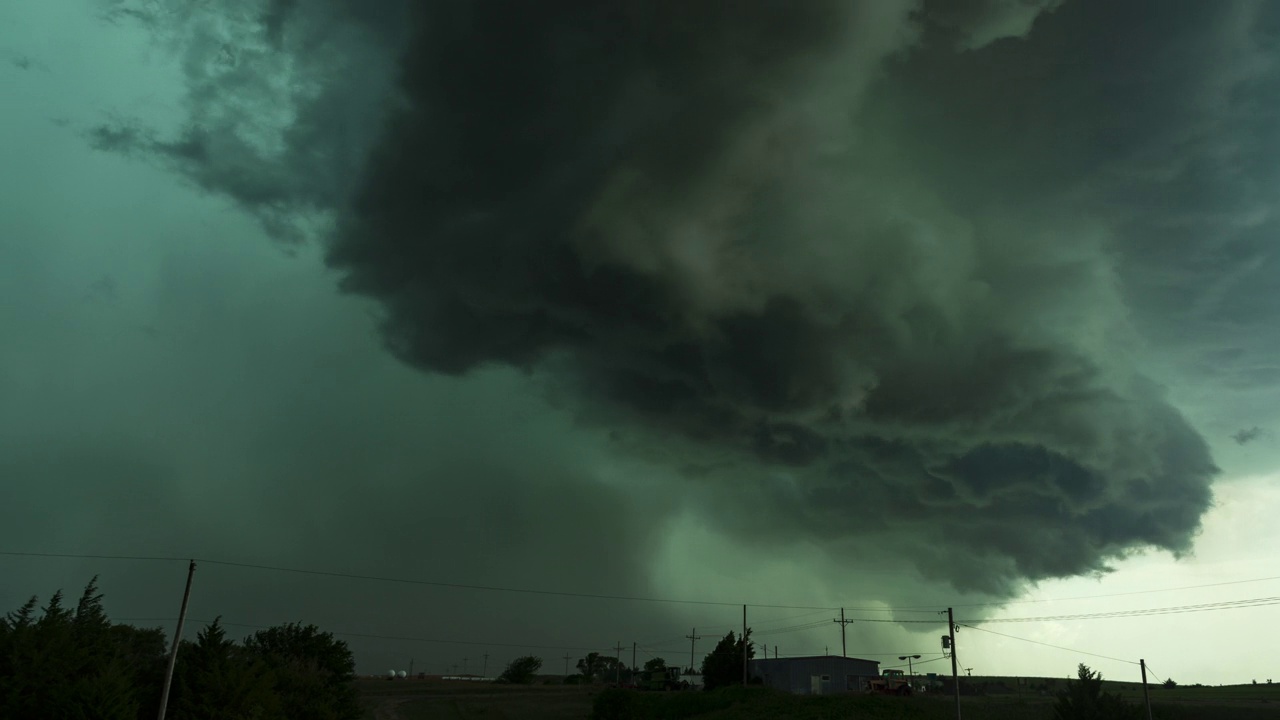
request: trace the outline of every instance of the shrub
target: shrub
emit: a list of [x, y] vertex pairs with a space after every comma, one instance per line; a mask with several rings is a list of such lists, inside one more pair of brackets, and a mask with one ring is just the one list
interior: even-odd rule
[[535, 656], [522, 656], [510, 662], [498, 680], [518, 684], [531, 682], [534, 676], [542, 665], [542, 660]]

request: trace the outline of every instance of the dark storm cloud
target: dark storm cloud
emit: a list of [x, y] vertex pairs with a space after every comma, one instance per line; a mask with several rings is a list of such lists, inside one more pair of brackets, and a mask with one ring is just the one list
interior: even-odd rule
[[[715, 522], [836, 545], [859, 536], [896, 537], [915, 566], [967, 588], [1004, 593], [1019, 581], [1101, 570], [1107, 561], [1144, 545], [1185, 552], [1210, 501], [1209, 481], [1217, 472], [1204, 441], [1139, 369], [1125, 343], [1129, 301], [1143, 309], [1153, 294], [1132, 298], [1133, 277], [1166, 269], [1136, 241], [1118, 244], [1080, 208], [1169, 208], [1160, 159], [1161, 143], [1206, 133], [1188, 113], [1215, 86], [1180, 53], [1187, 31], [1210, 20], [1123, 3], [759, 3], [733, 6], [678, 3], [418, 3], [409, 16], [394, 92], [379, 98], [349, 67], [297, 107], [282, 153], [267, 159], [215, 114], [220, 93], [253, 83], [233, 72], [190, 72], [196, 120], [180, 139], [151, 146], [196, 180], [260, 213], [319, 207], [334, 219], [329, 258], [349, 290], [381, 301], [387, 345], [400, 359], [429, 372], [460, 376], [494, 364], [531, 370], [572, 395], [584, 421], [614, 426], [626, 447], [701, 469], [696, 480]], [[260, 25], [270, 44], [288, 46], [300, 6], [277, 2]], [[1156, 71], [1191, 82], [1180, 93], [1161, 85], [1154, 106], [1128, 96]], [[356, 90], [362, 131], [342, 140], [340, 118]], [[1233, 45], [1217, 36], [1194, 47], [1200, 52]], [[1172, 210], [1201, 218], [1200, 204]]]
[[1254, 425], [1253, 427], [1240, 429], [1230, 436], [1238, 445], [1245, 445], [1259, 438], [1263, 433], [1262, 428]]
[[[882, 125], [906, 136], [899, 149], [914, 162], [927, 163], [946, 179], [942, 185], [961, 202], [983, 205], [1042, 202], [1048, 194], [1066, 198], [1081, 212], [1109, 223], [1126, 299], [1146, 335], [1165, 348], [1176, 348], [1181, 369], [1201, 383], [1215, 383], [1246, 406], [1274, 404], [1276, 397], [1275, 334], [1259, 330], [1280, 312], [1280, 298], [1271, 281], [1280, 265], [1274, 204], [1280, 84], [1273, 51], [1280, 32], [1280, 8], [1270, 3], [1162, 3], [1157, 10], [1142, 2], [1070, 1], [1042, 19], [1026, 42], [996, 43], [983, 52], [951, 56], [930, 43], [898, 65], [883, 88]], [[940, 40], [946, 29], [933, 29]]]

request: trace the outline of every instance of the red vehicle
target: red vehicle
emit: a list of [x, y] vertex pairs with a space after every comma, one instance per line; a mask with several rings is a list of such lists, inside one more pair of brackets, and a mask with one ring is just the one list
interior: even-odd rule
[[912, 688], [903, 671], [896, 670], [883, 670], [881, 677], [870, 680], [868, 691], [873, 693], [902, 696], [908, 696], [912, 694]]

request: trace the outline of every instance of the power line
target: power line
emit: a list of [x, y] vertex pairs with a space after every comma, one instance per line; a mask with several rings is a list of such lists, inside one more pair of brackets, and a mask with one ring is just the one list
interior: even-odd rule
[[[961, 604], [952, 604], [953, 608], [1001, 607], [1015, 605], [1059, 602], [1120, 597], [1145, 594], [1181, 591], [1280, 580], [1280, 576], [1270, 576], [1268, 577], [1243, 579], [1228, 581], [1173, 587], [1111, 593], [1053, 598], [1030, 599]], [[890, 608], [896, 611], [923, 611], [930, 608], [925, 605]]]
[[1139, 663], [1123, 659], [1075, 649], [1020, 637], [994, 631], [968, 624], [960, 623], [956, 624], [960, 626], [993, 634], [1008, 638], [1045, 646], [1070, 652], [1102, 658], [1135, 665]]
[[915, 667], [932, 662], [949, 659], [950, 655], [942, 655], [942, 656], [925, 660], [916, 661], [911, 664], [905, 664], [884, 666], [882, 669], [893, 669], [905, 667], [915, 666]]
[[1054, 622], [1099, 619], [1141, 617], [1146, 616], [1190, 613], [1251, 607], [1261, 607], [1280, 604], [1280, 595], [1271, 597], [1251, 598], [1190, 605], [1103, 612], [1068, 615], [1006, 618], [992, 618], [973, 622], [980, 622], [984, 624], [995, 623], [1030, 622]]
[[[459, 583], [317, 570], [199, 558], [165, 556], [0, 551], [0, 556], [75, 559], [169, 562], [187, 562], [193, 559], [203, 564], [335, 578], [447, 588], [619, 601], [739, 607], [741, 602], [712, 601], [588, 593]], [[1016, 618], [996, 618], [972, 622], [1049, 622], [1182, 613], [1280, 604], [1280, 596], [1138, 610]], [[1067, 598], [966, 604], [954, 607], [982, 607], [1111, 597], [1279, 580], [1280, 576], [1275, 576], [1189, 586]], [[819, 612], [834, 611], [840, 608], [828, 606], [746, 603], [754, 608], [808, 610]], [[863, 612], [935, 612], [936, 608], [925, 606], [845, 608]], [[941, 621], [880, 618], [858, 618], [857, 622], [906, 624], [945, 624]]]
[[[535, 595], [640, 602], [739, 607], [745, 603], [720, 601], [676, 599], [559, 591], [459, 583], [346, 573], [217, 560], [202, 558], [193, 558], [203, 564], [347, 579], [459, 589], [530, 594]], [[186, 563], [190, 558], [150, 556], [99, 555], [13, 552], [0, 551], [0, 555], [56, 558], [166, 561], [180, 560]], [[746, 603], [752, 607], [773, 609], [830, 610], [837, 609], [819, 606], [753, 603]]]
[[[162, 561], [187, 562], [193, 559], [188, 557], [164, 556], [144, 556], [122, 555], [92, 554], [75, 554], [53, 553], [0, 551], [1, 556], [27, 557], [58, 558], [67, 559], [95, 559], [141, 561]], [[213, 562], [205, 560], [199, 560], [203, 562]]]
[[[554, 649], [559, 650], [600, 651], [613, 648], [597, 647], [587, 647], [560, 645], [541, 645], [477, 641], [452, 640], [409, 636], [399, 636], [340, 631], [324, 631], [337, 636], [371, 639], [410, 641], [438, 644], [464, 645], [533, 649]], [[275, 626], [234, 622], [218, 619], [220, 626], [254, 629], [269, 629]], [[173, 622], [176, 618], [156, 618], [117, 618], [116, 622]], [[213, 620], [194, 619], [190, 621], [207, 625], [212, 624]]]

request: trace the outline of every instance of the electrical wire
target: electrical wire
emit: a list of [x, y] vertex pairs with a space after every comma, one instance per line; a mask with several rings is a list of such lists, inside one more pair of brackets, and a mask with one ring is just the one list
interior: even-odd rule
[[1045, 646], [1070, 652], [1102, 658], [1135, 665], [1139, 665], [1139, 663], [1129, 660], [1114, 657], [1075, 649], [1015, 636], [979, 627], [969, 624], [957, 623], [958, 626], [964, 627], [1008, 638]]
[[[1048, 598], [961, 604], [950, 604], [954, 608], [999, 607], [1015, 605], [1110, 598], [1146, 594], [1170, 592], [1264, 582], [1280, 580], [1280, 576], [1268, 576], [1268, 577], [1244, 579], [1211, 583], [1113, 593], [1076, 596], [1057, 598]], [[919, 606], [899, 607], [894, 609], [900, 611], [908, 611], [916, 609], [924, 609], [930, 606]]]
[[[614, 648], [587, 647], [560, 645], [541, 645], [477, 641], [454, 640], [408, 636], [400, 636], [340, 631], [325, 631], [337, 636], [371, 639], [410, 641], [437, 644], [468, 645], [533, 649], [574, 650], [601, 652]], [[218, 618], [219, 626], [253, 629], [269, 629], [275, 626], [227, 621]], [[176, 618], [119, 618], [116, 622], [176, 622]], [[210, 625], [214, 620], [192, 618], [186, 618], [189, 622]]]
[[[347, 579], [458, 589], [529, 594], [535, 595], [638, 602], [737, 607], [744, 605], [758, 608], [812, 610], [838, 610], [839, 608], [809, 605], [797, 605], [678, 599], [561, 591], [459, 583], [346, 573], [199, 558], [189, 559], [202, 564]], [[0, 555], [55, 558], [129, 560], [172, 561], [188, 562], [188, 558], [153, 556], [100, 555], [14, 552], [0, 551]]]
[[[589, 593], [459, 583], [317, 570], [199, 558], [161, 556], [0, 551], [0, 556], [134, 561], [185, 562], [190, 560], [209, 565], [347, 579], [446, 588], [605, 600], [732, 607], [741, 607], [744, 603]], [[1267, 597], [1159, 608], [1067, 615], [971, 620], [985, 624], [996, 622], [1052, 622], [1184, 613], [1250, 607], [1259, 607], [1280, 604], [1280, 596]], [[1089, 599], [1277, 580], [1280, 576], [1275, 576], [1182, 587], [1068, 598], [1060, 600]], [[812, 610], [814, 614], [842, 609], [836, 607], [757, 603], [745, 603], [750, 608]], [[920, 620], [877, 618], [849, 618], [856, 622], [906, 624], [946, 624], [940, 620]], [[925, 606], [908, 607], [846, 608], [861, 612], [937, 612]], [[979, 607], [1014, 604], [1020, 601], [1011, 601], [1007, 603], [976, 603], [951, 607]], [[1019, 602], [1052, 602], [1052, 598]]]
[[977, 621], [967, 621], [981, 623], [1050, 622], [1139, 617], [1158, 615], [1178, 614], [1250, 607], [1262, 607], [1280, 604], [1280, 596], [1254, 598], [1179, 606], [1068, 615], [1006, 618], [993, 618]]
[[904, 664], [893, 666], [886, 666], [881, 668], [881, 670], [888, 669], [894, 669], [912, 667], [918, 667], [921, 665], [947, 659], [950, 657], [944, 654], [943, 656], [929, 659], [927, 660], [921, 660], [908, 664]]

